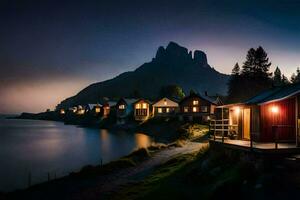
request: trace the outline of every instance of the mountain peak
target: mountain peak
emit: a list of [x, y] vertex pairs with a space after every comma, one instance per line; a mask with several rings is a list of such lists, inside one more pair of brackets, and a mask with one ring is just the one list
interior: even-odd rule
[[167, 45], [166, 51], [169, 53], [174, 54], [172, 53], [179, 54], [188, 54], [188, 49], [179, 45], [176, 43], [172, 41]]
[[202, 51], [198, 50], [195, 50], [194, 53], [194, 61], [201, 66], [205, 66], [204, 67], [208, 66], [207, 58], [206, 54]]
[[159, 47], [157, 51], [156, 55], [154, 59], [155, 61], [163, 63], [176, 63], [181, 64], [186, 63], [184, 64], [190, 63], [194, 63], [198, 66], [205, 67], [209, 67], [206, 54], [202, 51], [198, 50], [195, 50], [193, 54], [192, 51], [188, 51], [188, 49], [172, 41], [167, 45], [166, 49], [162, 46]]

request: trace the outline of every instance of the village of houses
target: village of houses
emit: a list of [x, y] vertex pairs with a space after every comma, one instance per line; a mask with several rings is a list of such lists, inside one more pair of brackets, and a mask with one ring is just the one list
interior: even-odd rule
[[300, 112], [299, 104], [300, 84], [294, 84], [281, 87], [274, 87], [260, 93], [244, 102], [233, 104], [223, 104], [222, 100], [217, 96], [209, 96], [207, 92], [200, 94], [192, 93], [180, 100], [173, 99], [165, 97], [153, 102], [142, 98], [138, 99], [122, 98], [116, 102], [108, 101], [104, 104], [94, 104], [80, 105], [66, 109], [59, 109], [61, 117], [66, 121], [84, 116], [90, 116], [102, 119], [108, 118], [111, 115], [115, 115], [116, 125], [125, 125], [132, 119], [139, 123], [143, 123], [152, 118], [172, 118], [180, 121], [201, 123], [209, 125], [210, 135], [210, 142], [216, 144], [222, 144], [227, 147], [266, 152], [271, 151], [291, 152], [292, 153], [297, 151], [299, 142]]

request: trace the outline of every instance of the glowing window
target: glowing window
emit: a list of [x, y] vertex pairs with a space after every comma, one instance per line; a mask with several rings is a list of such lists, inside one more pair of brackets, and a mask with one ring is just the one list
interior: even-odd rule
[[199, 103], [199, 101], [195, 100], [193, 101], [193, 105], [198, 105]]
[[197, 112], [197, 107], [193, 107], [193, 112]]
[[142, 106], [143, 109], [147, 109], [147, 104], [145, 103], [143, 103]]
[[165, 98], [164, 103], [164, 105], [167, 105], [167, 102]]
[[96, 113], [99, 113], [100, 111], [100, 107], [96, 107], [95, 110]]
[[126, 105], [123, 104], [119, 105], [119, 109], [123, 110], [124, 108], [125, 110], [125, 106]]
[[158, 113], [162, 113], [162, 108], [158, 108]]
[[136, 104], [136, 109], [140, 109], [141, 108], [141, 104]]
[[170, 108], [166, 108], [166, 113], [169, 113], [170, 112]]
[[65, 113], [64, 109], [61, 109], [60, 113], [62, 114], [66, 114]]
[[184, 112], [188, 112], [189, 111], [188, 107], [184, 107]]

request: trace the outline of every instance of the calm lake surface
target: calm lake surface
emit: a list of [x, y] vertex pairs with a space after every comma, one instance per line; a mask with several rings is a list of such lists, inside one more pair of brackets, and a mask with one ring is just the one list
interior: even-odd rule
[[55, 176], [60, 177], [66, 175], [73, 171], [78, 171], [84, 166], [89, 164], [94, 165], [100, 164], [100, 160], [103, 159], [103, 164], [128, 154], [138, 147], [145, 147], [151, 144], [151, 138], [143, 134], [122, 132], [110, 132], [106, 130], [102, 130], [76, 127], [71, 125], [65, 125], [59, 122], [45, 121], [0, 119], [0, 191], [11, 191], [20, 188], [24, 188], [28, 186], [28, 178], [30, 172], [32, 177], [32, 184], [46, 181], [49, 173], [51, 178]]

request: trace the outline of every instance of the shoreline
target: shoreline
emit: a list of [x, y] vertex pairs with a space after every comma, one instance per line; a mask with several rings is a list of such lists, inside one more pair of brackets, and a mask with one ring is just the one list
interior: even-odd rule
[[105, 164], [93, 165], [85, 165], [81, 167], [79, 171], [74, 171], [70, 172], [66, 175], [58, 178], [54, 178], [40, 183], [34, 184], [29, 187], [21, 189], [17, 189], [12, 191], [6, 192], [0, 191], [0, 199], [6, 199], [6, 198], [10, 199], [10, 197], [35, 190], [39, 190], [42, 188], [46, 188], [54, 185], [60, 183], [66, 183], [75, 180], [84, 181], [84, 179], [88, 179], [94, 176], [111, 176], [121, 170], [125, 170], [129, 168], [134, 167], [149, 159], [158, 153], [167, 149], [178, 148], [182, 147], [174, 142], [169, 144], [157, 143], [152, 143], [149, 147], [145, 148], [139, 148], [133, 151], [127, 155], [111, 161]]

